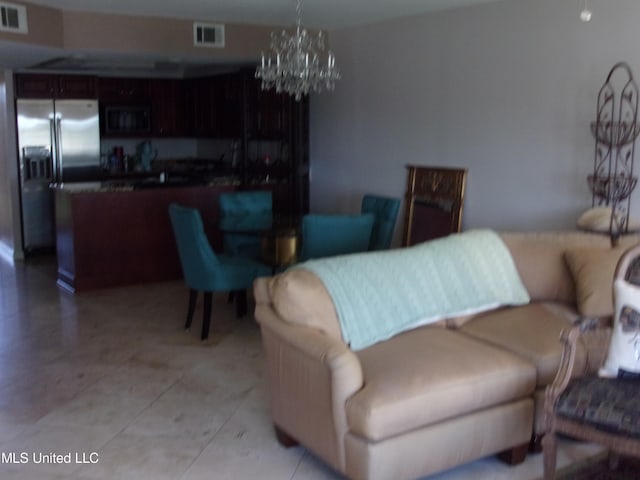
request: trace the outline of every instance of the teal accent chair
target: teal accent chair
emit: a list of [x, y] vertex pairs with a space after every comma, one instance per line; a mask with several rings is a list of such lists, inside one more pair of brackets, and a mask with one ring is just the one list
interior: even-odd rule
[[302, 217], [302, 245], [300, 257], [302, 261], [312, 259], [367, 251], [368, 249], [375, 218], [372, 213], [354, 215], [318, 214], [309, 214]]
[[252, 286], [253, 280], [259, 276], [270, 276], [270, 270], [267, 266], [246, 257], [235, 257], [215, 254], [204, 231], [201, 215], [197, 209], [181, 206], [173, 202], [169, 207], [169, 214], [174, 233], [185, 282], [190, 290], [188, 310], [185, 329], [189, 330], [192, 320], [199, 291], [204, 292], [204, 308], [201, 339], [205, 340], [208, 336], [211, 316], [212, 292], [237, 292], [236, 299], [236, 312], [239, 317], [246, 313], [246, 289]]
[[[222, 193], [219, 198], [221, 220], [223, 220], [228, 217], [236, 217], [272, 215], [272, 193], [269, 191], [241, 191]], [[223, 242], [225, 254], [244, 255], [256, 259], [260, 258], [260, 237], [255, 235], [236, 233], [225, 233]]]
[[368, 250], [384, 250], [390, 248], [401, 203], [401, 199], [365, 194], [362, 200], [361, 213], [370, 213], [374, 214], [375, 218]]

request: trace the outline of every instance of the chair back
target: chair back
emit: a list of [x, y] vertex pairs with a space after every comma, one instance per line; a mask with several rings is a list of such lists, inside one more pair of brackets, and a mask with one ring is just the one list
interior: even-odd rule
[[212, 248], [204, 231], [201, 215], [197, 209], [181, 206], [173, 202], [169, 207], [169, 214], [175, 237], [182, 268], [186, 284], [191, 288], [197, 290], [207, 290], [215, 269], [219, 266], [219, 261]]
[[[272, 193], [269, 191], [259, 191], [252, 191], [229, 192], [221, 194], [219, 198], [220, 210], [221, 218], [254, 216], [265, 215], [271, 215], [272, 211]], [[224, 236], [224, 249], [225, 253], [244, 256], [256, 259], [260, 258], [260, 238], [255, 235], [247, 235], [235, 233], [226, 233]]]
[[375, 216], [371, 213], [357, 215], [333, 215], [311, 214], [305, 215], [302, 220], [302, 246], [300, 258], [304, 260], [367, 251], [369, 246]]
[[401, 203], [400, 199], [367, 194], [362, 198], [361, 213], [372, 213], [375, 218], [368, 249], [371, 250], [384, 250], [390, 247]]
[[220, 194], [219, 198], [220, 210], [222, 216], [270, 213], [272, 210], [272, 191], [242, 191], [240, 192], [229, 192]]

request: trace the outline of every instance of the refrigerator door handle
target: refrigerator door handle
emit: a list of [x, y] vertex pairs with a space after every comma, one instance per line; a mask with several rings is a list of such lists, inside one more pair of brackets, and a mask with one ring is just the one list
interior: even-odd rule
[[60, 158], [61, 150], [61, 136], [60, 125], [61, 121], [57, 113], [54, 118], [50, 119], [50, 124], [52, 139], [52, 149], [53, 171], [53, 183], [62, 183], [62, 175]]

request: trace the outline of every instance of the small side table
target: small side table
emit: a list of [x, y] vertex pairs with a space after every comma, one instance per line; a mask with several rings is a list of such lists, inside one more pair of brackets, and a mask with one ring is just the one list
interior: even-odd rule
[[298, 254], [298, 232], [296, 228], [288, 227], [275, 228], [262, 234], [261, 243], [261, 258], [263, 262], [272, 267], [272, 271], [275, 275], [276, 270], [296, 263]]

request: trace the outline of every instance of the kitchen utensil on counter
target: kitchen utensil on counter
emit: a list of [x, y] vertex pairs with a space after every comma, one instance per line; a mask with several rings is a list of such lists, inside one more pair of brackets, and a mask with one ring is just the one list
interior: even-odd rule
[[151, 162], [156, 159], [158, 154], [157, 150], [153, 150], [150, 139], [140, 143], [137, 148], [137, 152], [140, 159], [141, 165], [143, 171], [151, 171]]

